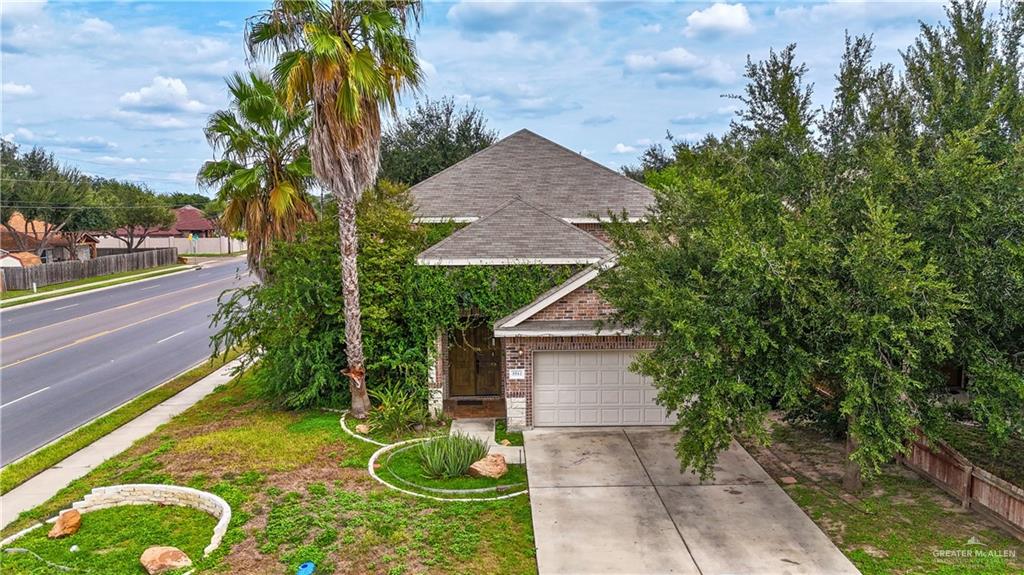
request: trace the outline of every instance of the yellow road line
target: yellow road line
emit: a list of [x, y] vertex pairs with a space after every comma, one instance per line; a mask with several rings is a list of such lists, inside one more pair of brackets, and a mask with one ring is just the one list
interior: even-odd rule
[[20, 337], [46, 329], [51, 328], [104, 313], [120, 310], [160, 298], [176, 295], [188, 291], [208, 286], [220, 282], [228, 280], [235, 280], [234, 276], [214, 280], [168, 293], [153, 296], [136, 301], [84, 315], [71, 318], [8, 336], [4, 337], [0, 337], [0, 342], [6, 341]]
[[203, 303], [217, 299], [218, 295], [213, 297], [185, 304], [175, 309], [169, 310], [144, 319], [138, 320], [128, 324], [80, 338], [68, 344], [63, 345], [5, 365], [0, 365], [0, 370], [11, 367], [81, 344], [103, 336], [123, 330], [188, 308]]

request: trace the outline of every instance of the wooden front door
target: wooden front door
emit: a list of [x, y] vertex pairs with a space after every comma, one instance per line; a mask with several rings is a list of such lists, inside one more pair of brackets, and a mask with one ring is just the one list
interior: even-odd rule
[[488, 325], [484, 324], [467, 329], [465, 332], [453, 336], [449, 343], [449, 363], [450, 367], [449, 388], [450, 396], [479, 396], [500, 394], [500, 353], [497, 341]]

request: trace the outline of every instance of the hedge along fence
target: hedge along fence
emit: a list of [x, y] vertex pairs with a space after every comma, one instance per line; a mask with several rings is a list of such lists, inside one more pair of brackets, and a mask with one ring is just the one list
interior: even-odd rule
[[104, 275], [152, 268], [176, 263], [178, 259], [177, 248], [163, 248], [124, 254], [103, 256], [83, 261], [69, 261], [43, 264], [26, 268], [8, 267], [0, 268], [1, 285], [4, 290], [31, 290], [34, 284], [38, 287], [78, 280]]
[[1015, 536], [1024, 542], [1024, 490], [978, 467], [960, 453], [941, 440], [928, 440], [920, 434], [912, 443], [909, 456], [901, 458], [905, 465], [932, 481], [936, 485], [959, 499], [963, 507], [976, 510], [1008, 529]]

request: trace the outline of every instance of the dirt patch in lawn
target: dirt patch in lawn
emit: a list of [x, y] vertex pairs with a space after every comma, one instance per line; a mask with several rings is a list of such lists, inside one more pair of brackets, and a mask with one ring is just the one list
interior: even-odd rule
[[[868, 482], [862, 492], [855, 496], [842, 491], [841, 480], [845, 463], [845, 445], [810, 428], [789, 424], [776, 417], [770, 420], [772, 443], [768, 448], [743, 442], [751, 455], [778, 481], [783, 477], [796, 477], [797, 484], [782, 486], [788, 493], [865, 575], [899, 573], [980, 573], [989, 574], [1020, 573], [1024, 567], [1024, 545], [977, 513], [962, 508], [957, 501], [904, 467], [896, 464], [885, 467], [877, 478]], [[955, 556], [964, 549], [974, 557]], [[984, 549], [988, 554], [974, 554], [975, 549]], [[968, 544], [971, 539], [981, 545]]]
[[33, 512], [38, 519], [50, 516], [97, 486], [132, 482], [177, 483], [207, 490], [222, 496], [233, 507], [233, 518], [221, 549], [199, 567], [199, 573], [288, 573], [305, 561], [315, 561], [318, 573], [468, 573], [529, 574], [537, 572], [528, 497], [488, 503], [436, 502], [407, 496], [381, 487], [365, 471], [369, 458], [376, 448], [342, 433], [337, 414], [314, 410], [299, 412], [281, 410], [259, 399], [246, 378], [222, 388], [120, 456], [110, 460]]

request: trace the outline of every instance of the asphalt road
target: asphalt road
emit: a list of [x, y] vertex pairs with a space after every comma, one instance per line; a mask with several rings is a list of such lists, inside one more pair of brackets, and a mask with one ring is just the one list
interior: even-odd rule
[[0, 465], [6, 465], [115, 407], [164, 382], [206, 358], [210, 355], [210, 315], [215, 311], [217, 298], [224, 290], [251, 282], [243, 257], [209, 263], [204, 268], [48, 302], [0, 311]]

